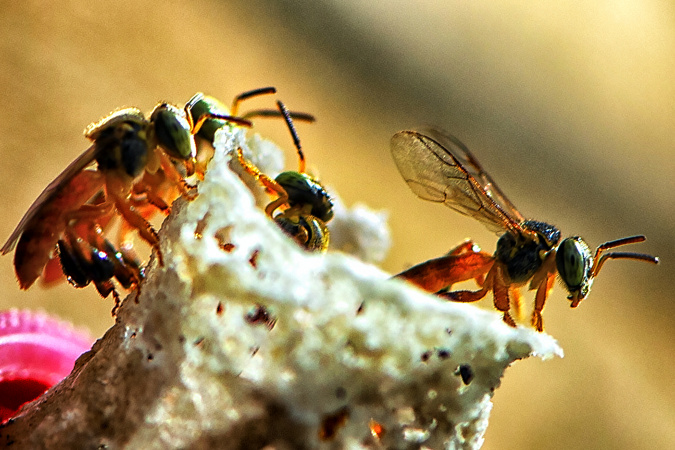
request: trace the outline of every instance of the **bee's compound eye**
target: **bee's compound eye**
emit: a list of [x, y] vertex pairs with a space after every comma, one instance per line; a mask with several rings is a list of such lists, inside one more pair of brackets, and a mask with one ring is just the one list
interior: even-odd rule
[[[192, 119], [195, 123], [204, 116], [215, 115], [225, 116], [230, 114], [229, 109], [218, 100], [210, 96], [198, 93], [188, 103], [189, 109]], [[227, 120], [211, 118], [204, 121], [198, 132], [198, 136], [205, 139], [209, 142], [213, 142], [217, 130], [227, 124]]]
[[155, 108], [151, 116], [151, 121], [154, 125], [156, 138], [160, 145], [171, 157], [182, 160], [186, 160], [196, 155], [196, 148], [191, 133], [190, 125], [183, 115], [182, 111], [177, 108], [167, 104], [162, 104]]
[[590, 250], [586, 243], [579, 237], [571, 237], [563, 240], [558, 248], [556, 256], [556, 262], [558, 273], [570, 292], [573, 293], [582, 289], [583, 285], [587, 284], [590, 266], [592, 259]]

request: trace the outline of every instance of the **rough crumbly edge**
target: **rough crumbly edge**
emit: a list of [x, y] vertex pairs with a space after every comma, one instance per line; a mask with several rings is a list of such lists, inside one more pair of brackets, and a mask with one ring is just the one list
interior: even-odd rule
[[[268, 200], [252, 178], [235, 174], [242, 171], [230, 153], [240, 145], [255, 164], [272, 174], [279, 150], [272, 144], [259, 138], [246, 139], [244, 129], [221, 130], [216, 139], [216, 152], [194, 202], [176, 201], [160, 232], [163, 267], [153, 258], [139, 293], [131, 293], [120, 308], [116, 324], [78, 361], [72, 374], [0, 428], [0, 443], [18, 448], [264, 448], [315, 448], [326, 442], [341, 448], [480, 448], [488, 421], [492, 396], [506, 368], [516, 360], [533, 355], [546, 358], [563, 353], [552, 337], [529, 329], [506, 327], [498, 314], [466, 305], [439, 301], [344, 253], [333, 251], [323, 254], [305, 252], [284, 235], [260, 208]], [[368, 221], [367, 235], [377, 235], [373, 221]], [[385, 432], [377, 436], [370, 427], [380, 425]], [[351, 220], [349, 227], [359, 227], [359, 220]]]

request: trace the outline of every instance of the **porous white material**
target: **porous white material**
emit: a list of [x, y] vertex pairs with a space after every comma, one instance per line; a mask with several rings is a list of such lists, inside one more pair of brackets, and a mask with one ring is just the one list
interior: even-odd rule
[[[528, 329], [507, 327], [497, 313], [437, 299], [399, 281], [390, 281], [390, 275], [341, 252], [311, 253], [300, 248], [263, 213], [264, 195], [257, 205], [248, 186], [229, 168], [239, 166], [230, 151], [242, 145], [249, 156], [270, 145], [256, 139], [245, 140], [243, 129], [219, 133], [216, 153], [194, 202], [177, 201], [160, 234], [164, 266], [153, 259], [138, 295], [131, 294], [121, 306], [116, 324], [77, 364], [73, 373], [0, 430], [0, 445], [12, 442], [15, 448], [130, 448], [159, 449], [264, 448], [286, 449], [327, 447], [334, 448], [478, 448], [482, 444], [494, 392], [506, 367], [514, 361], [534, 354], [544, 358], [563, 353], [551, 336]], [[384, 431], [376, 436], [369, 429], [380, 425]], [[254, 190], [260, 190], [249, 175], [245, 178]]]
[[391, 246], [391, 235], [387, 222], [389, 214], [385, 211], [376, 211], [361, 203], [357, 203], [350, 208], [345, 207], [339, 197], [333, 195], [335, 218], [329, 224], [331, 250], [338, 250], [352, 255], [367, 263], [378, 263], [384, 260]]

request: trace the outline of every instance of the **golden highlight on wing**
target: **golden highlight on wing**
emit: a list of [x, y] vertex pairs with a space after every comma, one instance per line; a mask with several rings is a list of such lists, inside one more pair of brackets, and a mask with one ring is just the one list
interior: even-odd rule
[[391, 138], [391, 151], [400, 173], [413, 192], [422, 199], [441, 203], [458, 212], [481, 221], [490, 230], [500, 234], [505, 231], [522, 232], [520, 224], [524, 219], [514, 206], [500, 190], [463, 143], [450, 134], [434, 128], [424, 128], [417, 131], [411, 130], [398, 132]]

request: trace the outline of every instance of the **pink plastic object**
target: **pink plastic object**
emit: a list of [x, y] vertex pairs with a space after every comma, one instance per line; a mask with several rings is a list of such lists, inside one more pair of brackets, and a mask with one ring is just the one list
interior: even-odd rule
[[44, 313], [21, 310], [0, 311], [0, 423], [12, 417], [24, 403], [34, 400], [69, 374], [73, 368], [76, 360], [80, 355], [90, 349], [94, 340], [84, 332], [76, 330], [72, 325], [49, 316]]

